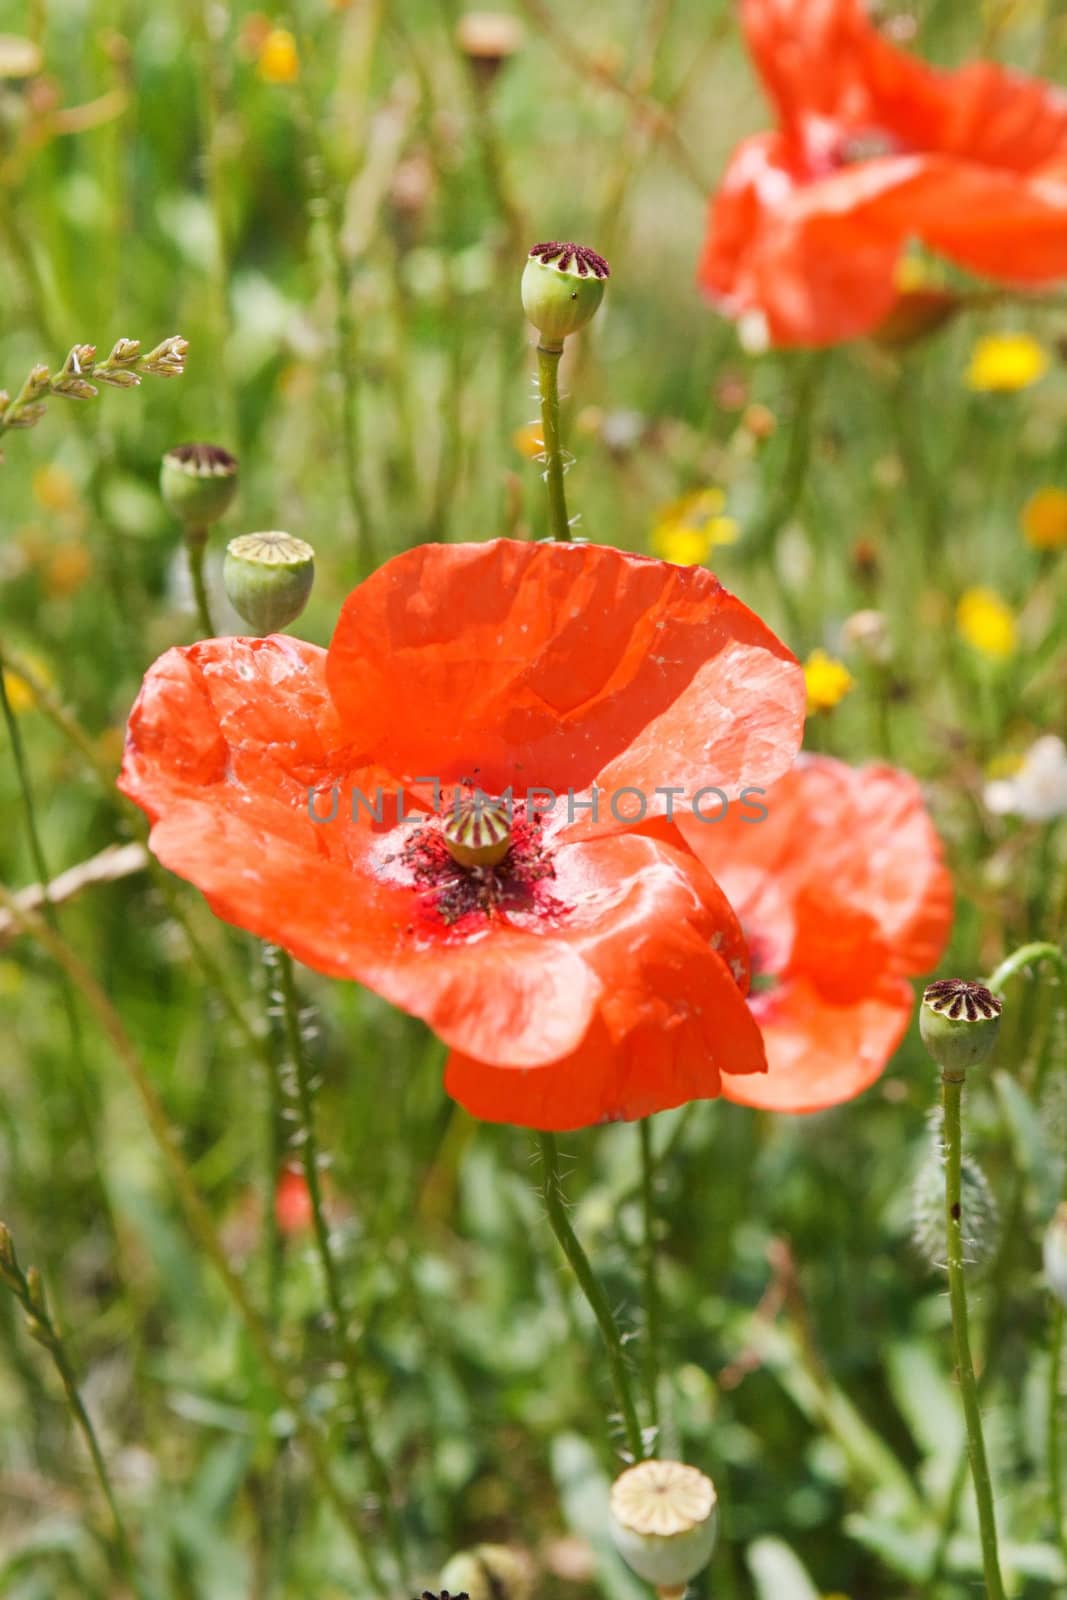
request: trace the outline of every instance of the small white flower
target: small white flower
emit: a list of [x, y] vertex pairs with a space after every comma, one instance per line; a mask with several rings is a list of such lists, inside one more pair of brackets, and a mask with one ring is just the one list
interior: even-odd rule
[[1040, 737], [1031, 747], [1016, 774], [1012, 778], [992, 781], [984, 787], [984, 801], [987, 809], [997, 815], [1014, 815], [1033, 822], [1046, 822], [1067, 813], [1067, 746], [1056, 734]]

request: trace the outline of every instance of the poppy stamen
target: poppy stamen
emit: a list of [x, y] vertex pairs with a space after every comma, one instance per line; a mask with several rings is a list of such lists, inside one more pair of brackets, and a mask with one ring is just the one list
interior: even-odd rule
[[[477, 796], [462, 803], [453, 814], [416, 828], [407, 840], [400, 857], [423, 896], [425, 906], [449, 928], [473, 914], [484, 920], [512, 911], [529, 911], [535, 908], [535, 892], [542, 883], [556, 874], [543, 840], [541, 819], [525, 815], [525, 807], [517, 807], [509, 823], [506, 803]], [[540, 893], [536, 899], [536, 910], [560, 914], [565, 907], [554, 897]]]

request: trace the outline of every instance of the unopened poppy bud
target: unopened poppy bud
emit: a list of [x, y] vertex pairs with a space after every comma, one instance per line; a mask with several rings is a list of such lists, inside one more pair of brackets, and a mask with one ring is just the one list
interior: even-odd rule
[[282, 531], [267, 531], [240, 536], [230, 541], [227, 547], [223, 569], [224, 589], [235, 610], [258, 634], [265, 635], [286, 627], [303, 612], [314, 582], [314, 551], [311, 545]]
[[1067, 1308], [1067, 1203], [1061, 1203], [1056, 1210], [1045, 1234], [1043, 1244], [1043, 1263], [1047, 1285], [1051, 1292], [1060, 1303]]
[[1002, 1001], [982, 984], [958, 979], [941, 979], [926, 987], [920, 1011], [920, 1033], [928, 1053], [942, 1069], [960, 1073], [986, 1059], [994, 1048], [1000, 1025]]
[[458, 1590], [467, 1595], [469, 1600], [530, 1600], [533, 1582], [533, 1565], [529, 1557], [522, 1552], [500, 1545], [482, 1544], [468, 1551], [459, 1552], [451, 1558], [441, 1572], [440, 1579], [444, 1593], [456, 1597]]
[[627, 1469], [613, 1484], [610, 1499], [612, 1540], [621, 1555], [636, 1574], [655, 1587], [661, 1596], [682, 1596], [688, 1582], [705, 1567], [714, 1549], [718, 1528], [717, 1494], [711, 1480], [694, 1467], [671, 1461], [647, 1460]]
[[161, 494], [170, 511], [187, 529], [204, 530], [220, 519], [229, 507], [236, 493], [238, 465], [236, 459], [224, 449], [213, 444], [193, 443], [180, 445], [168, 451], [163, 457], [160, 479]]
[[523, 273], [521, 286], [522, 302], [527, 318], [539, 332], [544, 347], [560, 349], [565, 338], [581, 329], [595, 314], [601, 303], [610, 270], [607, 262], [593, 250], [577, 244], [550, 240], [532, 247]]
[[512, 839], [511, 819], [508, 804], [477, 794], [454, 809], [444, 828], [444, 841], [451, 856], [460, 866], [488, 868], [498, 865], [508, 853]]

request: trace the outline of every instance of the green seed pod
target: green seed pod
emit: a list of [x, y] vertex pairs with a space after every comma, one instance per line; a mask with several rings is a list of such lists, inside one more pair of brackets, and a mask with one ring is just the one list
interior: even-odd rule
[[709, 1561], [717, 1539], [718, 1523], [717, 1495], [711, 1480], [697, 1469], [674, 1461], [646, 1460], [626, 1470], [614, 1483], [610, 1495], [611, 1535], [615, 1546], [632, 1570], [664, 1595], [683, 1595], [686, 1585]]
[[925, 990], [919, 1016], [921, 1038], [930, 1056], [943, 1070], [964, 1075], [968, 1067], [984, 1061], [994, 1048], [1000, 1025], [1003, 1002], [982, 984], [958, 979], [943, 979], [930, 984]]
[[453, 1555], [442, 1570], [439, 1581], [444, 1593], [454, 1596], [465, 1593], [472, 1600], [530, 1600], [533, 1588], [533, 1565], [528, 1555], [505, 1546], [484, 1544]]
[[168, 508], [189, 530], [205, 529], [220, 519], [232, 503], [237, 487], [238, 464], [235, 458], [219, 446], [202, 443], [178, 445], [163, 456], [160, 478], [161, 494]]
[[1067, 1308], [1067, 1204], [1061, 1203], [1054, 1214], [1043, 1239], [1043, 1260], [1045, 1276], [1048, 1288], [1058, 1301]]
[[512, 836], [510, 808], [507, 803], [489, 797], [478, 792], [475, 796], [461, 803], [448, 818], [443, 830], [444, 841], [451, 856], [460, 866], [490, 868], [501, 863], [511, 847]]
[[225, 591], [235, 610], [260, 636], [277, 631], [293, 622], [304, 610], [314, 582], [314, 550], [309, 544], [282, 531], [267, 531], [239, 536], [228, 543], [224, 562], [223, 576]]
[[542, 346], [549, 349], [561, 349], [564, 339], [584, 326], [595, 314], [601, 303], [610, 268], [604, 259], [588, 247], [559, 241], [550, 241], [533, 246], [522, 276], [521, 289], [522, 301], [526, 317], [540, 333]]

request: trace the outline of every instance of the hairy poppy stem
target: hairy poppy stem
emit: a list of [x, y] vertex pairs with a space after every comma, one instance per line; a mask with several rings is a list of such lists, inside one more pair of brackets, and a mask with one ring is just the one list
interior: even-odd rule
[[659, 1423], [658, 1390], [658, 1358], [660, 1334], [660, 1313], [656, 1256], [654, 1182], [655, 1165], [650, 1118], [645, 1117], [639, 1123], [643, 1225], [642, 1254], [643, 1292], [645, 1319], [644, 1361], [644, 1382], [648, 1419], [652, 1428], [658, 1431]]
[[[985, 1353], [979, 1385], [979, 1399], [986, 1392], [998, 1364], [1007, 1312], [1007, 1283], [1010, 1261], [1010, 1242], [1014, 1239], [1023, 1214], [1022, 1181], [1017, 1177], [1013, 1196], [1007, 1208], [1002, 1244], [992, 1276], [992, 1311], [986, 1323]], [[926, 1576], [927, 1585], [934, 1586], [940, 1579], [946, 1566], [949, 1544], [958, 1519], [959, 1506], [967, 1478], [967, 1451], [961, 1449], [940, 1516], [939, 1537]], [[999, 993], [1008, 979], [1038, 960], [1051, 959], [1067, 976], [1067, 957], [1059, 947], [1049, 942], [1039, 941], [1024, 946], [1007, 957], [984, 982], [993, 993]], [[1055, 1422], [1050, 1418], [1050, 1431]]]
[[627, 1448], [635, 1462], [646, 1456], [638, 1415], [631, 1391], [621, 1335], [605, 1293], [569, 1221], [562, 1192], [558, 1148], [553, 1133], [539, 1133], [538, 1140], [542, 1162], [542, 1191], [550, 1223], [562, 1250], [572, 1268], [600, 1329], [606, 1349], [610, 1371], [623, 1424]]
[[558, 370], [563, 348], [551, 349], [538, 344], [538, 370], [545, 466], [544, 478], [547, 488], [551, 537], [559, 541], [570, 542], [572, 537], [567, 510], [564, 482], [564, 462], [561, 442]]
[[277, 949], [276, 964], [280, 977], [287, 1050], [295, 1074], [302, 1162], [311, 1205], [313, 1229], [325, 1286], [330, 1317], [346, 1371], [350, 1402], [375, 1493], [380, 1502], [390, 1544], [401, 1580], [407, 1585], [406, 1558], [386, 1466], [377, 1449], [360, 1367], [360, 1358], [352, 1338], [337, 1265], [324, 1212], [311, 1073], [300, 1025], [299, 1005], [292, 960], [287, 951]]
[[205, 638], [215, 638], [215, 631], [211, 616], [204, 574], [204, 561], [208, 530], [204, 528], [189, 528], [184, 535], [200, 630]]
[[0, 883], [0, 902], [20, 928], [39, 942], [67, 974], [106, 1034], [137, 1096], [174, 1187], [189, 1230], [215, 1268], [273, 1387], [293, 1418], [294, 1427], [322, 1496], [337, 1516], [374, 1590], [384, 1592], [376, 1576], [376, 1565], [362, 1526], [361, 1513], [335, 1479], [324, 1439], [308, 1415], [300, 1395], [275, 1352], [272, 1341], [241, 1280], [230, 1264], [210, 1211], [200, 1193], [145, 1064], [106, 993], [73, 950], [36, 915], [21, 906], [13, 894]]
[[963, 1248], [961, 1189], [962, 1140], [961, 1110], [964, 1073], [946, 1070], [942, 1074], [943, 1132], [945, 1151], [945, 1204], [947, 1235], [947, 1265], [957, 1371], [967, 1431], [970, 1462], [976, 1496], [987, 1600], [1004, 1600], [1005, 1592], [1000, 1571], [993, 1495], [982, 1425], [981, 1409], [971, 1350]]

